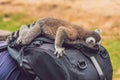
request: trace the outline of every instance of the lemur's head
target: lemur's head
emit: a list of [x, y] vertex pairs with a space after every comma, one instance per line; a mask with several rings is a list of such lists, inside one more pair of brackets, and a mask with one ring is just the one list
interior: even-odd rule
[[87, 44], [96, 45], [96, 44], [100, 44], [101, 39], [100, 35], [102, 31], [100, 29], [96, 29], [96, 30], [89, 32], [91, 33], [86, 34], [85, 41]]

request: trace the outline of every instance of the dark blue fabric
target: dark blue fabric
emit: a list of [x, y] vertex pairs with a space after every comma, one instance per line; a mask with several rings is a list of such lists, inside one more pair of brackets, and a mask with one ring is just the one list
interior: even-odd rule
[[[4, 51], [0, 52], [0, 80], [25, 80], [25, 75], [20, 68], [19, 68], [17, 63], [12, 59], [8, 53], [7, 49], [6, 51]], [[4, 45], [7, 43], [3, 42], [0, 42], [0, 46]]]

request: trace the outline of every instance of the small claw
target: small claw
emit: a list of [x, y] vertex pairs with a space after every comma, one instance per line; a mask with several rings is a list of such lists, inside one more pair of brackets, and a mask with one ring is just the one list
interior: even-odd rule
[[64, 54], [62, 53], [58, 55], [62, 56]]
[[16, 42], [16, 44], [20, 44], [22, 41], [21, 37], [19, 36]]
[[58, 58], [61, 56], [59, 54], [56, 50], [54, 53], [57, 57]]
[[63, 54], [63, 52], [59, 53], [57, 55], [58, 58], [62, 56]]
[[58, 56], [58, 52], [56, 51], [54, 52], [55, 56]]
[[61, 55], [57, 54], [57, 58], [61, 57], [59, 56]]
[[63, 56], [63, 54], [66, 52], [64, 50], [58, 55]]
[[64, 48], [57, 48], [55, 52], [53, 53], [59, 58], [60, 57], [65, 53]]

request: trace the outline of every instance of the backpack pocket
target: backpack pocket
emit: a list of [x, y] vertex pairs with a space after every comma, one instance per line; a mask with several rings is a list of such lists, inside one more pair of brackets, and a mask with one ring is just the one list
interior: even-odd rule
[[25, 57], [28, 61], [31, 67], [36, 74], [38, 76], [39, 76], [40, 79], [45, 80], [70, 80], [69, 78], [69, 74], [66, 68], [53, 53], [53, 52], [48, 49], [46, 49], [38, 47], [30, 47], [32, 48], [28, 48], [23, 52], [26, 54]]

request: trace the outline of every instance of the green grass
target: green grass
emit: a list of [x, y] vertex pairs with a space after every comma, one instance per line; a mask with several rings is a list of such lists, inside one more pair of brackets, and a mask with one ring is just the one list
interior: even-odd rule
[[16, 14], [0, 14], [0, 29], [12, 31], [18, 30], [22, 24], [27, 24], [32, 22], [34, 20], [32, 19], [29, 20], [29, 17], [27, 15], [19, 13]]
[[[32, 22], [33, 22], [34, 19], [30, 18], [28, 18], [30, 17], [24, 14], [18, 13], [16, 14], [0, 14], [0, 29], [12, 31], [18, 30], [22, 24], [28, 24]], [[102, 42], [104, 46], [108, 51], [110, 55], [113, 67], [114, 75], [113, 77], [116, 78], [120, 78], [120, 74], [117, 74], [117, 71], [120, 70], [120, 39], [111, 40], [107, 39], [103, 40]], [[7, 19], [9, 20], [4, 20]]]
[[108, 51], [110, 55], [113, 67], [113, 72], [114, 76], [112, 77], [116, 78], [120, 78], [120, 74], [117, 74], [118, 70], [120, 70], [120, 39], [116, 39], [114, 40], [103, 40], [103, 43], [104, 45]]

